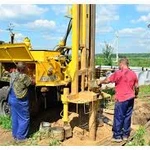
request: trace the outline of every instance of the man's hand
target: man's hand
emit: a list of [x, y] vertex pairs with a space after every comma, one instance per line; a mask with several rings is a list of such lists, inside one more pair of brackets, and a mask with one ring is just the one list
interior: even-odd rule
[[98, 79], [96, 81], [97, 85], [101, 87], [102, 86], [101, 81], [102, 80]]
[[139, 87], [135, 87], [135, 98], [139, 97], [138, 96], [139, 91]]
[[31, 85], [35, 85], [36, 84], [35, 77], [32, 77], [31, 80]]

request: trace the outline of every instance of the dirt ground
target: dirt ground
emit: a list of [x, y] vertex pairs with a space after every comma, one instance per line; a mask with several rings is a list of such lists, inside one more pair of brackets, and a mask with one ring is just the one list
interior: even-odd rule
[[[111, 126], [113, 118], [113, 115], [108, 113], [104, 111], [102, 118], [103, 118], [103, 122], [105, 119], [105, 123], [102, 123], [98, 124], [97, 128], [96, 137], [96, 141], [93, 141], [89, 139], [88, 134], [89, 134], [88, 129], [88, 112], [86, 115], [85, 112], [81, 112], [83, 117], [81, 119], [78, 114], [73, 111], [72, 113], [71, 111], [69, 117], [71, 126], [73, 130], [73, 135], [71, 138], [65, 139], [62, 143], [61, 141], [60, 145], [65, 146], [84, 146], [93, 145], [91, 146], [97, 145], [101, 145], [102, 141], [106, 141], [111, 138], [112, 134], [112, 126]], [[56, 108], [51, 108], [47, 111], [45, 111], [41, 113], [36, 117], [31, 118], [31, 129], [30, 134], [32, 134], [38, 131], [39, 130], [39, 126], [41, 121], [45, 121], [50, 122], [52, 126], [62, 126], [63, 124], [62, 120], [60, 115], [62, 110], [62, 106], [61, 106], [57, 108], [57, 112], [56, 110], [55, 112]], [[139, 125], [145, 125], [150, 119], [149, 110], [150, 112], [150, 103], [147, 103], [147, 101], [136, 99], [134, 109], [132, 120], [132, 130], [135, 131], [138, 129]], [[5, 130], [1, 128], [0, 129], [0, 145], [13, 145], [13, 140], [11, 135], [11, 131]], [[34, 145], [41, 145], [47, 146], [45, 145], [50, 145], [50, 137], [42, 137], [44, 138], [39, 138], [36, 144]], [[147, 129], [148, 134], [150, 131], [150, 127], [148, 124]], [[147, 97], [147, 100], [150, 100], [150, 97]], [[147, 137], [147, 140], [150, 140], [150, 138]], [[31, 143], [31, 141], [29, 145], [33, 145]], [[26, 145], [26, 143], [23, 144]]]

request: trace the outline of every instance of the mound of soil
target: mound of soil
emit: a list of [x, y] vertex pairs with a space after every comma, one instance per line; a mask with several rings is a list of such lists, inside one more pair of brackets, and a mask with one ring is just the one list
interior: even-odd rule
[[136, 99], [135, 104], [135, 105], [132, 117], [132, 124], [135, 125], [145, 125], [150, 119], [150, 104], [146, 102], [142, 102], [142, 100], [140, 100]]

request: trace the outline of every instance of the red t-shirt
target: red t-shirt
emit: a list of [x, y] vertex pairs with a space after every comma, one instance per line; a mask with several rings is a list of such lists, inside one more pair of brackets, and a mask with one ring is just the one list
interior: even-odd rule
[[128, 69], [122, 69], [124, 70], [119, 70], [112, 74], [109, 78], [110, 82], [114, 82], [115, 84], [115, 96], [116, 100], [120, 101], [121, 102], [125, 101], [131, 98], [134, 98], [135, 96], [134, 88], [135, 84], [138, 84], [138, 79], [136, 75], [132, 70]]

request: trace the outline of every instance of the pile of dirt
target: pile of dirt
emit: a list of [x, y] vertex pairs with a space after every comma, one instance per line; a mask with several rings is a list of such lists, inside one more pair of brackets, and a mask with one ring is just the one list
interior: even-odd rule
[[90, 140], [89, 137], [89, 132], [86, 130], [78, 127], [74, 127], [73, 133], [73, 137], [65, 140], [66, 141], [63, 141], [61, 145], [64, 146], [94, 146], [99, 145], [98, 143], [102, 141], [104, 141], [111, 137], [112, 137], [112, 133], [111, 128], [112, 130], [111, 126], [110, 126], [106, 124], [105, 124], [102, 126], [97, 128], [96, 135], [96, 140], [94, 141]]
[[135, 125], [145, 125], [150, 119], [150, 104], [146, 102], [142, 102], [141, 100], [136, 100], [135, 103], [135, 105], [132, 118], [132, 124]]
[[11, 133], [12, 132], [1, 128], [0, 129], [0, 136], [1, 134], [0, 139], [0, 145], [10, 145], [10, 144], [13, 140]]

